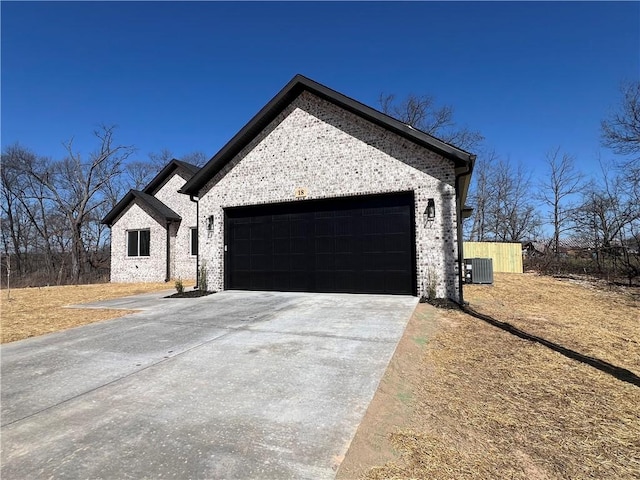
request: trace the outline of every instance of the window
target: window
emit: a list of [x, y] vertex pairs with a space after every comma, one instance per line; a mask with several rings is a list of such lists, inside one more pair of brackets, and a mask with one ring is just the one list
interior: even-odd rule
[[198, 231], [196, 227], [192, 227], [191, 230], [191, 255], [198, 255]]
[[128, 232], [128, 256], [132, 257], [143, 256], [150, 256], [150, 230], [133, 230]]

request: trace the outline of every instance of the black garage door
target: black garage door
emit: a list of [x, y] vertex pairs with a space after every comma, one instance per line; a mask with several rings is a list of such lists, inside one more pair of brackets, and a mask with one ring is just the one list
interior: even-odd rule
[[234, 208], [225, 210], [225, 243], [227, 247], [225, 257], [226, 289], [325, 292], [416, 294], [413, 204], [413, 193], [347, 198], [316, 201], [303, 201], [274, 205]]

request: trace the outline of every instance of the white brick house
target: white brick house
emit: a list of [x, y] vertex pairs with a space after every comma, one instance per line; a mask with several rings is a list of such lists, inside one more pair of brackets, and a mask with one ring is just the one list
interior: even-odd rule
[[125, 196], [105, 217], [101, 222], [111, 227], [111, 282], [151, 282], [168, 281], [172, 279], [195, 279], [197, 275], [197, 228], [196, 205], [189, 197], [178, 192], [193, 175], [198, 172], [199, 167], [177, 160], [171, 160], [142, 191], [130, 190]]
[[[234, 289], [285, 290], [428, 295], [430, 291], [441, 297], [460, 301], [461, 221], [475, 156], [413, 128], [305, 77], [296, 76], [218, 153], [182, 187], [181, 192], [198, 201], [199, 265], [206, 270], [208, 290]], [[116, 263], [130, 260], [115, 248]], [[114, 245], [124, 244], [123, 239], [113, 238]]]

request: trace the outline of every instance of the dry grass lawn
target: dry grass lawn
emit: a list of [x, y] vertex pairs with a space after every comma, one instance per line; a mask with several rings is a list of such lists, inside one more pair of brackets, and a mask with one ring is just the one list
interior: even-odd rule
[[[419, 362], [406, 362], [402, 373], [389, 368], [384, 377], [401, 378], [405, 393], [395, 395], [385, 394], [399, 421], [385, 433], [386, 448], [371, 444], [381, 440], [370, 432], [381, 410], [369, 411], [345, 460], [348, 471], [340, 469], [338, 478], [394, 479], [404, 478], [427, 479], [587, 479], [640, 479], [640, 388], [534, 342], [524, 340], [462, 312], [438, 310], [434, 321], [438, 326], [436, 333], [422, 349]], [[586, 283], [532, 275], [496, 274], [494, 286], [465, 286], [465, 298], [476, 311], [568, 348], [640, 374], [640, 303], [637, 289], [610, 289]], [[407, 399], [403, 415], [398, 415], [397, 408], [402, 398]], [[370, 461], [372, 447], [379, 452], [378, 461]], [[431, 307], [420, 305], [417, 312]]]
[[73, 286], [63, 286], [11, 289], [9, 300], [5, 289], [0, 294], [1, 342], [6, 343], [99, 321], [123, 316], [133, 312], [122, 310], [82, 309], [70, 309], [65, 306], [104, 300], [169, 289], [173, 287], [173, 283], [162, 283], [119, 284], [115, 283]]
[[[414, 314], [351, 447], [338, 472], [338, 478], [393, 479], [558, 479], [640, 479], [640, 388], [532, 341], [524, 340], [463, 312], [439, 310], [420, 304]], [[529, 274], [523, 275], [496, 274], [494, 286], [465, 286], [465, 298], [476, 311], [574, 351], [640, 374], [640, 292], [636, 289], [615, 289], [573, 280], [561, 280]], [[112, 284], [18, 289], [12, 290], [9, 302], [3, 290], [0, 302], [3, 343], [124, 315], [128, 311], [69, 309], [64, 306], [172, 288], [172, 284], [153, 284]]]

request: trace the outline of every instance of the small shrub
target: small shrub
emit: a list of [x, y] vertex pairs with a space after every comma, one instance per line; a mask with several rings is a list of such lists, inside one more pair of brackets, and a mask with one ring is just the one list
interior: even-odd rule
[[198, 286], [199, 290], [206, 291], [208, 291], [207, 277], [207, 273], [208, 273], [206, 265], [206, 261], [203, 261], [203, 262], [199, 270], [198, 281]]
[[427, 296], [427, 300], [431, 301], [432, 300], [436, 299], [437, 277], [433, 269], [429, 269], [428, 275]]
[[184, 287], [183, 283], [181, 279], [179, 279], [175, 281], [175, 287], [178, 294], [180, 294], [184, 293]]

